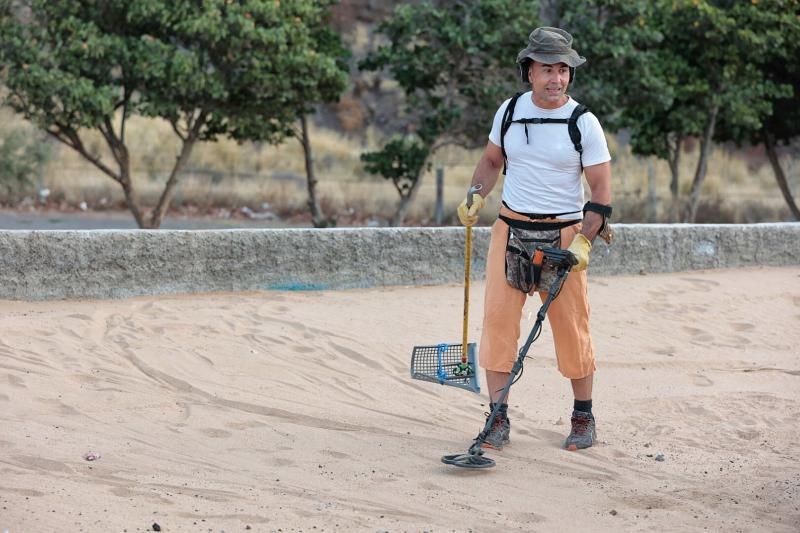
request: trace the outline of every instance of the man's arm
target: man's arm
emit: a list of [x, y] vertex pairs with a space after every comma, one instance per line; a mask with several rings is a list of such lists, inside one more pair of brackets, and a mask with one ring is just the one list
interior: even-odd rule
[[481, 185], [480, 195], [486, 198], [498, 181], [499, 174], [503, 167], [504, 161], [501, 148], [490, 141], [489, 141], [474, 171], [472, 179], [471, 186]]
[[[600, 164], [589, 166], [584, 168], [584, 173], [591, 192], [591, 202], [609, 206], [611, 202], [611, 169], [610, 162], [605, 162]], [[585, 235], [590, 242], [596, 237], [603, 223], [603, 215], [592, 211], [587, 211], [584, 218], [581, 233]]]

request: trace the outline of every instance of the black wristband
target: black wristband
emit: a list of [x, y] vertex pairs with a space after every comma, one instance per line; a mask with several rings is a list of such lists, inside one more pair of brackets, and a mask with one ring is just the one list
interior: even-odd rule
[[601, 215], [605, 218], [611, 216], [612, 212], [612, 207], [609, 205], [600, 204], [589, 201], [587, 201], [583, 208], [584, 217], [587, 211], [591, 211], [597, 213]]

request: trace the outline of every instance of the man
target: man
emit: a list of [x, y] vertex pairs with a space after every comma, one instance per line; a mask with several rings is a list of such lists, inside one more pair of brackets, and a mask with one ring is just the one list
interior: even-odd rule
[[[610, 156], [603, 131], [596, 117], [566, 94], [575, 69], [586, 61], [572, 47], [572, 35], [558, 28], [540, 27], [531, 33], [527, 47], [520, 52], [517, 59], [523, 81], [530, 84], [531, 91], [503, 103], [496, 113], [486, 148], [474, 171], [472, 186], [482, 186], [469, 208], [465, 199], [458, 209], [459, 218], [464, 225], [475, 225], [486, 197], [496, 184], [500, 170], [505, 168], [500, 217], [493, 225], [487, 261], [484, 320], [480, 346], [480, 365], [485, 369], [492, 410], [507, 382], [518, 352], [521, 313], [530, 288], [514, 278], [515, 266], [507, 263], [519, 259], [511, 242], [521, 232], [551, 236], [542, 240], [569, 250], [579, 259], [549, 309], [548, 318], [553, 334], [559, 371], [571, 381], [574, 398], [571, 431], [565, 442], [565, 449], [574, 450], [591, 447], [595, 438], [595, 421], [592, 411], [592, 390], [595, 359], [589, 328], [589, 307], [587, 295], [587, 269], [592, 241], [604, 227], [606, 215], [610, 215], [611, 189]], [[510, 441], [510, 423], [505, 402], [502, 406], [483, 446], [500, 449]], [[583, 173], [591, 191], [591, 201], [584, 206]]]

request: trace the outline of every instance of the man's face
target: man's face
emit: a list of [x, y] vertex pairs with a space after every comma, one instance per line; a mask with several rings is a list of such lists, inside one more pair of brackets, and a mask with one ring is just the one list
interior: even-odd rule
[[551, 65], [533, 61], [529, 70], [529, 79], [532, 85], [534, 101], [539, 107], [546, 108], [555, 108], [564, 104], [566, 100], [565, 95], [566, 90], [569, 83], [569, 67], [563, 63], [559, 63]]

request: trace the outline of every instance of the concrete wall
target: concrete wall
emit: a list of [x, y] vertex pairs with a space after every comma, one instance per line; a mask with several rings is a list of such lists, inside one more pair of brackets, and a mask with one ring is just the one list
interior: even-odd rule
[[[32, 300], [71, 298], [115, 298], [139, 295], [222, 291], [331, 289], [395, 285], [428, 285], [463, 281], [465, 229], [453, 227], [445, 228], [327, 229], [168, 231], [106, 230], [84, 231], [0, 231], [0, 298]], [[594, 274], [622, 274], [758, 266], [800, 266], [800, 223], [733, 225], [615, 225], [616, 241], [610, 247], [596, 240], [590, 271]], [[473, 230], [473, 279], [482, 278], [490, 229], [483, 227]]]

